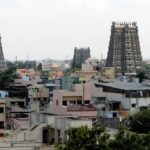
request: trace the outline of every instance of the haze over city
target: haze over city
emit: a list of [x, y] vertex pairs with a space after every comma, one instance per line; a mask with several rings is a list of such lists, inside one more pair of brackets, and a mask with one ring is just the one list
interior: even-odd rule
[[91, 51], [91, 55], [94, 57], [100, 58], [102, 53], [104, 58], [106, 58], [108, 49], [110, 35], [111, 23], [112, 21], [123, 22], [129, 22], [136, 21], [138, 26], [139, 32], [139, 37], [141, 48], [143, 58], [150, 58], [150, 50], [149, 52], [150, 44], [149, 39], [150, 31], [149, 27], [150, 25], [149, 16], [150, 12], [149, 8], [150, 4], [150, 1], [146, 0], [7, 0], [0, 0], [0, 16], [1, 20], [0, 27], [0, 31], [2, 38], [2, 42], [5, 59], [15, 60], [16, 55], [18, 59], [26, 60], [27, 59], [72, 59], [73, 55], [73, 51], [75, 46], [80, 47], [90, 47]]

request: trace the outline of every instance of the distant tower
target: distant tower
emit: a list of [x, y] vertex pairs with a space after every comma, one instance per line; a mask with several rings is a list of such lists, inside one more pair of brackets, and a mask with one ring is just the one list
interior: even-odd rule
[[4, 60], [4, 56], [2, 48], [1, 39], [1, 35], [0, 37], [0, 72], [4, 72], [2, 71], [6, 70], [7, 67], [5, 61]]
[[109, 45], [108, 55], [107, 56], [106, 67], [114, 67], [116, 71], [117, 74], [128, 75], [135, 75], [139, 72], [142, 71], [142, 58], [141, 54], [140, 47], [138, 32], [138, 28], [136, 22], [128, 23], [120, 23], [112, 22], [111, 33]]
[[82, 63], [86, 62], [84, 61], [91, 57], [90, 52], [90, 48], [89, 47], [87, 48], [77, 48], [75, 47], [74, 51], [74, 55], [72, 65], [73, 68], [81, 68]]

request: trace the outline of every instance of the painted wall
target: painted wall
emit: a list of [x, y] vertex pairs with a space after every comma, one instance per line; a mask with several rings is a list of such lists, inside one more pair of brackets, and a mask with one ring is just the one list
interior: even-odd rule
[[8, 93], [9, 92], [5, 91], [0, 90], [0, 98], [4, 98], [8, 97]]

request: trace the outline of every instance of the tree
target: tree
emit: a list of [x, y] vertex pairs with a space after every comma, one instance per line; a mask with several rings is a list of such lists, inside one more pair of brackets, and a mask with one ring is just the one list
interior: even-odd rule
[[132, 116], [131, 118], [132, 118], [131, 120], [130, 127], [132, 131], [140, 133], [146, 133], [150, 132], [150, 110], [146, 110], [139, 112]]
[[39, 63], [37, 67], [38, 72], [39, 71], [42, 71], [42, 63]]
[[104, 128], [98, 126], [90, 128], [87, 127], [87, 126], [83, 126], [79, 128], [72, 128], [67, 131], [69, 138], [66, 142], [64, 147], [59, 147], [59, 150], [100, 150], [98, 149], [108, 150], [108, 143], [107, 143], [109, 138], [109, 134], [105, 133], [105, 132]]
[[148, 78], [145, 72], [139, 72], [136, 77], [140, 78], [139, 79], [140, 84], [144, 79], [148, 79]]
[[150, 150], [150, 134], [140, 134], [131, 132], [126, 129], [122, 127], [120, 127], [118, 132], [117, 135], [111, 138], [110, 139], [110, 135], [106, 132], [104, 128], [98, 126], [90, 128], [87, 127], [87, 126], [83, 126], [79, 128], [74, 128], [70, 129], [67, 131], [69, 138], [65, 143], [64, 146], [62, 146], [58, 147], [58, 150]]
[[125, 128], [120, 128], [118, 133], [114, 139], [112, 140], [110, 140], [109, 145], [109, 149], [112, 150], [144, 150], [145, 146], [143, 143], [143, 139], [142, 136], [137, 135], [139, 134], [129, 132], [124, 129]]

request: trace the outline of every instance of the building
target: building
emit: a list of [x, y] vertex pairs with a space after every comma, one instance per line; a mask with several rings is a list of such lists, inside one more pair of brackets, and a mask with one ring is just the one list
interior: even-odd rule
[[95, 93], [95, 98], [97, 97], [97, 101], [96, 106], [100, 105], [102, 107], [99, 107], [100, 114], [102, 117], [106, 117], [111, 118], [109, 117], [116, 118], [120, 118], [120, 121], [125, 118], [126, 118], [130, 115], [132, 115], [144, 109], [149, 109], [150, 107], [150, 87], [147, 86], [139, 83], [127, 83], [116, 81], [117, 82], [107, 83], [96, 83], [95, 85], [98, 89], [97, 95]]
[[82, 63], [84, 63], [86, 59], [87, 60], [90, 56], [90, 48], [89, 47], [87, 48], [77, 48], [75, 47], [74, 51], [74, 55], [72, 65], [73, 68], [81, 68]]
[[0, 72], [2, 72], [7, 69], [7, 66], [4, 59], [4, 56], [2, 48], [1, 39], [1, 35], [0, 37]]
[[142, 70], [142, 58], [140, 49], [140, 45], [138, 33], [138, 28], [136, 22], [128, 23], [120, 23], [112, 22], [111, 33], [109, 45], [108, 55], [107, 56], [106, 67], [114, 67], [117, 74], [128, 75], [135, 75]]
[[56, 89], [68, 90], [71, 90], [73, 87], [73, 85], [79, 83], [79, 77], [65, 76], [64, 77], [58, 78], [53, 79], [51, 82], [55, 84], [59, 85], [59, 88]]
[[6, 109], [5, 105], [5, 101], [2, 99], [0, 99], [0, 129], [4, 129], [6, 124], [6, 112], [5, 107]]
[[9, 92], [5, 91], [0, 90], [0, 98], [3, 98], [8, 97], [8, 93]]
[[7, 129], [11, 129], [15, 130], [20, 129], [27, 129], [29, 126], [29, 117], [30, 111], [31, 110], [27, 109], [26, 103], [26, 99], [18, 98], [5, 98], [4, 100], [6, 104], [6, 118], [7, 116], [6, 125]]
[[27, 69], [29, 70], [25, 69], [18, 69], [17, 68], [16, 73], [18, 77], [17, 79], [14, 79], [14, 83], [17, 84], [23, 85], [27, 86], [35, 84], [42, 83], [42, 78], [41, 80], [39, 72], [37, 72], [33, 69]]
[[35, 69], [36, 67], [36, 62], [34, 61], [25, 61], [25, 63], [23, 65], [24, 68], [29, 69]]
[[8, 88], [7, 89], [9, 97], [13, 97], [24, 98], [28, 99], [28, 89], [26, 85], [20, 84], [10, 84]]
[[30, 116], [30, 130], [27, 131], [25, 135], [27, 140], [39, 142], [39, 143], [41, 142], [50, 144], [65, 143], [63, 142], [67, 139], [67, 135], [65, 131], [66, 131], [71, 128], [85, 126], [85, 125], [89, 127], [90, 129], [92, 126], [92, 121], [87, 119], [81, 119], [75, 116], [65, 115], [66, 116], [61, 115], [57, 115], [49, 113], [42, 113], [32, 112]]
[[52, 113], [60, 115], [72, 115], [77, 116], [83, 118], [89, 118], [95, 121], [97, 114], [96, 108], [92, 105], [91, 94], [91, 88], [90, 84], [86, 83], [84, 84], [76, 84], [74, 90], [70, 91], [62, 90], [54, 90], [53, 93], [53, 102], [52, 100], [49, 104], [49, 112]]
[[82, 63], [82, 71], [100, 71], [100, 70], [102, 67], [100, 62], [101, 61], [96, 58], [87, 58], [89, 59], [85, 60], [85, 63]]
[[29, 92], [28, 90], [28, 97], [30, 102], [29, 103], [31, 110], [37, 112], [43, 111], [47, 111], [47, 107], [50, 100], [49, 93], [49, 89], [44, 85], [40, 84], [36, 84], [34, 85], [33, 85], [29, 87], [28, 88]]

